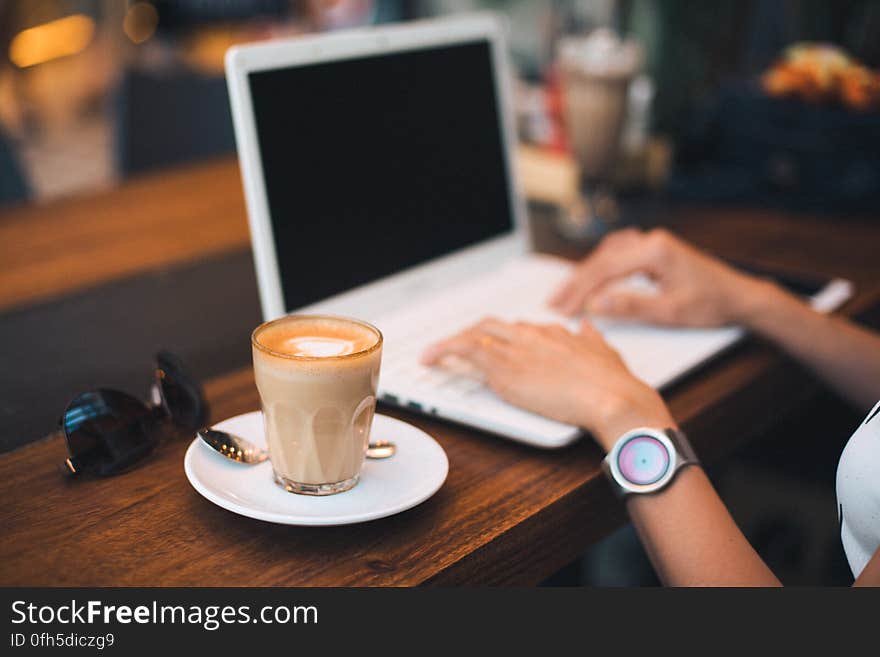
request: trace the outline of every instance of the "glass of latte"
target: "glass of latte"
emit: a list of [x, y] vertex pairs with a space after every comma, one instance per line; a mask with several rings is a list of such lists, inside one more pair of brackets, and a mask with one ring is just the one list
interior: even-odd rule
[[290, 492], [311, 495], [328, 495], [349, 490], [357, 484], [363, 463], [374, 413], [383, 339], [380, 331], [366, 322], [341, 317], [320, 315], [292, 315], [262, 324], [252, 333], [252, 350], [256, 383], [262, 403], [269, 454], [276, 482]]

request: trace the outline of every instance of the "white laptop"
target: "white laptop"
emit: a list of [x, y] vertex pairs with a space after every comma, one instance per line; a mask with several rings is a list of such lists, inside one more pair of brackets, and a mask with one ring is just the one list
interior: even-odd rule
[[[227, 53], [226, 67], [263, 314], [266, 320], [292, 312], [322, 312], [362, 318], [380, 327], [385, 339], [379, 396], [382, 401], [458, 422], [539, 447], [552, 448], [567, 445], [580, 435], [578, 428], [549, 420], [506, 404], [471, 376], [419, 365], [422, 349], [487, 315], [540, 322], [566, 322], [547, 307], [546, 300], [571, 271], [569, 262], [531, 252], [521, 197], [512, 171], [515, 142], [509, 73], [502, 28], [493, 16], [479, 15], [272, 42], [233, 48]], [[740, 339], [741, 329], [679, 330], [598, 322], [600, 328], [637, 375], [655, 387], [663, 387]], [[850, 296], [847, 283], [834, 280], [814, 300], [828, 311]]]

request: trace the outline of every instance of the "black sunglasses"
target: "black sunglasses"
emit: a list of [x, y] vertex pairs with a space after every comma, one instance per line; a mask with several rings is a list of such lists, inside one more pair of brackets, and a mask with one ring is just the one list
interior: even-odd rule
[[100, 389], [80, 394], [68, 404], [60, 421], [66, 439], [69, 455], [65, 465], [70, 474], [89, 473], [101, 476], [115, 475], [126, 470], [150, 454], [166, 432], [166, 421], [170, 421], [182, 430], [195, 431], [206, 424], [209, 409], [200, 384], [186, 370], [181, 360], [171, 352], [161, 351], [155, 357], [154, 382], [151, 389], [152, 403], [148, 405], [120, 390]]

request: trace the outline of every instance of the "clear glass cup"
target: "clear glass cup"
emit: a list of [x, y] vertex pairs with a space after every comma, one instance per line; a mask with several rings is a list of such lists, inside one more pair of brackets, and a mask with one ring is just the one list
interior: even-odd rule
[[627, 115], [629, 88], [642, 66], [643, 54], [641, 46], [633, 40], [620, 41], [609, 29], [598, 29], [587, 36], [566, 38], [560, 41], [558, 63], [564, 98], [564, 118], [572, 152], [580, 170], [581, 196], [569, 210], [561, 227], [566, 235], [577, 238], [598, 237], [618, 222], [620, 212], [611, 182], [614, 166], [619, 153], [622, 133]]
[[251, 340], [256, 384], [260, 395], [266, 428], [267, 444], [276, 482], [289, 492], [313, 495], [330, 495], [348, 490], [358, 484], [375, 409], [383, 339], [381, 332], [374, 326], [355, 319], [326, 315], [292, 315], [265, 323], [254, 330]]

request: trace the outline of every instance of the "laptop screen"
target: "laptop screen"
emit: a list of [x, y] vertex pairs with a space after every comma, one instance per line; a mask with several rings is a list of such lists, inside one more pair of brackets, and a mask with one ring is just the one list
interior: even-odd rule
[[510, 205], [503, 137], [489, 42], [482, 41], [251, 73], [249, 82], [286, 310], [295, 309], [512, 230], [514, 213]]

